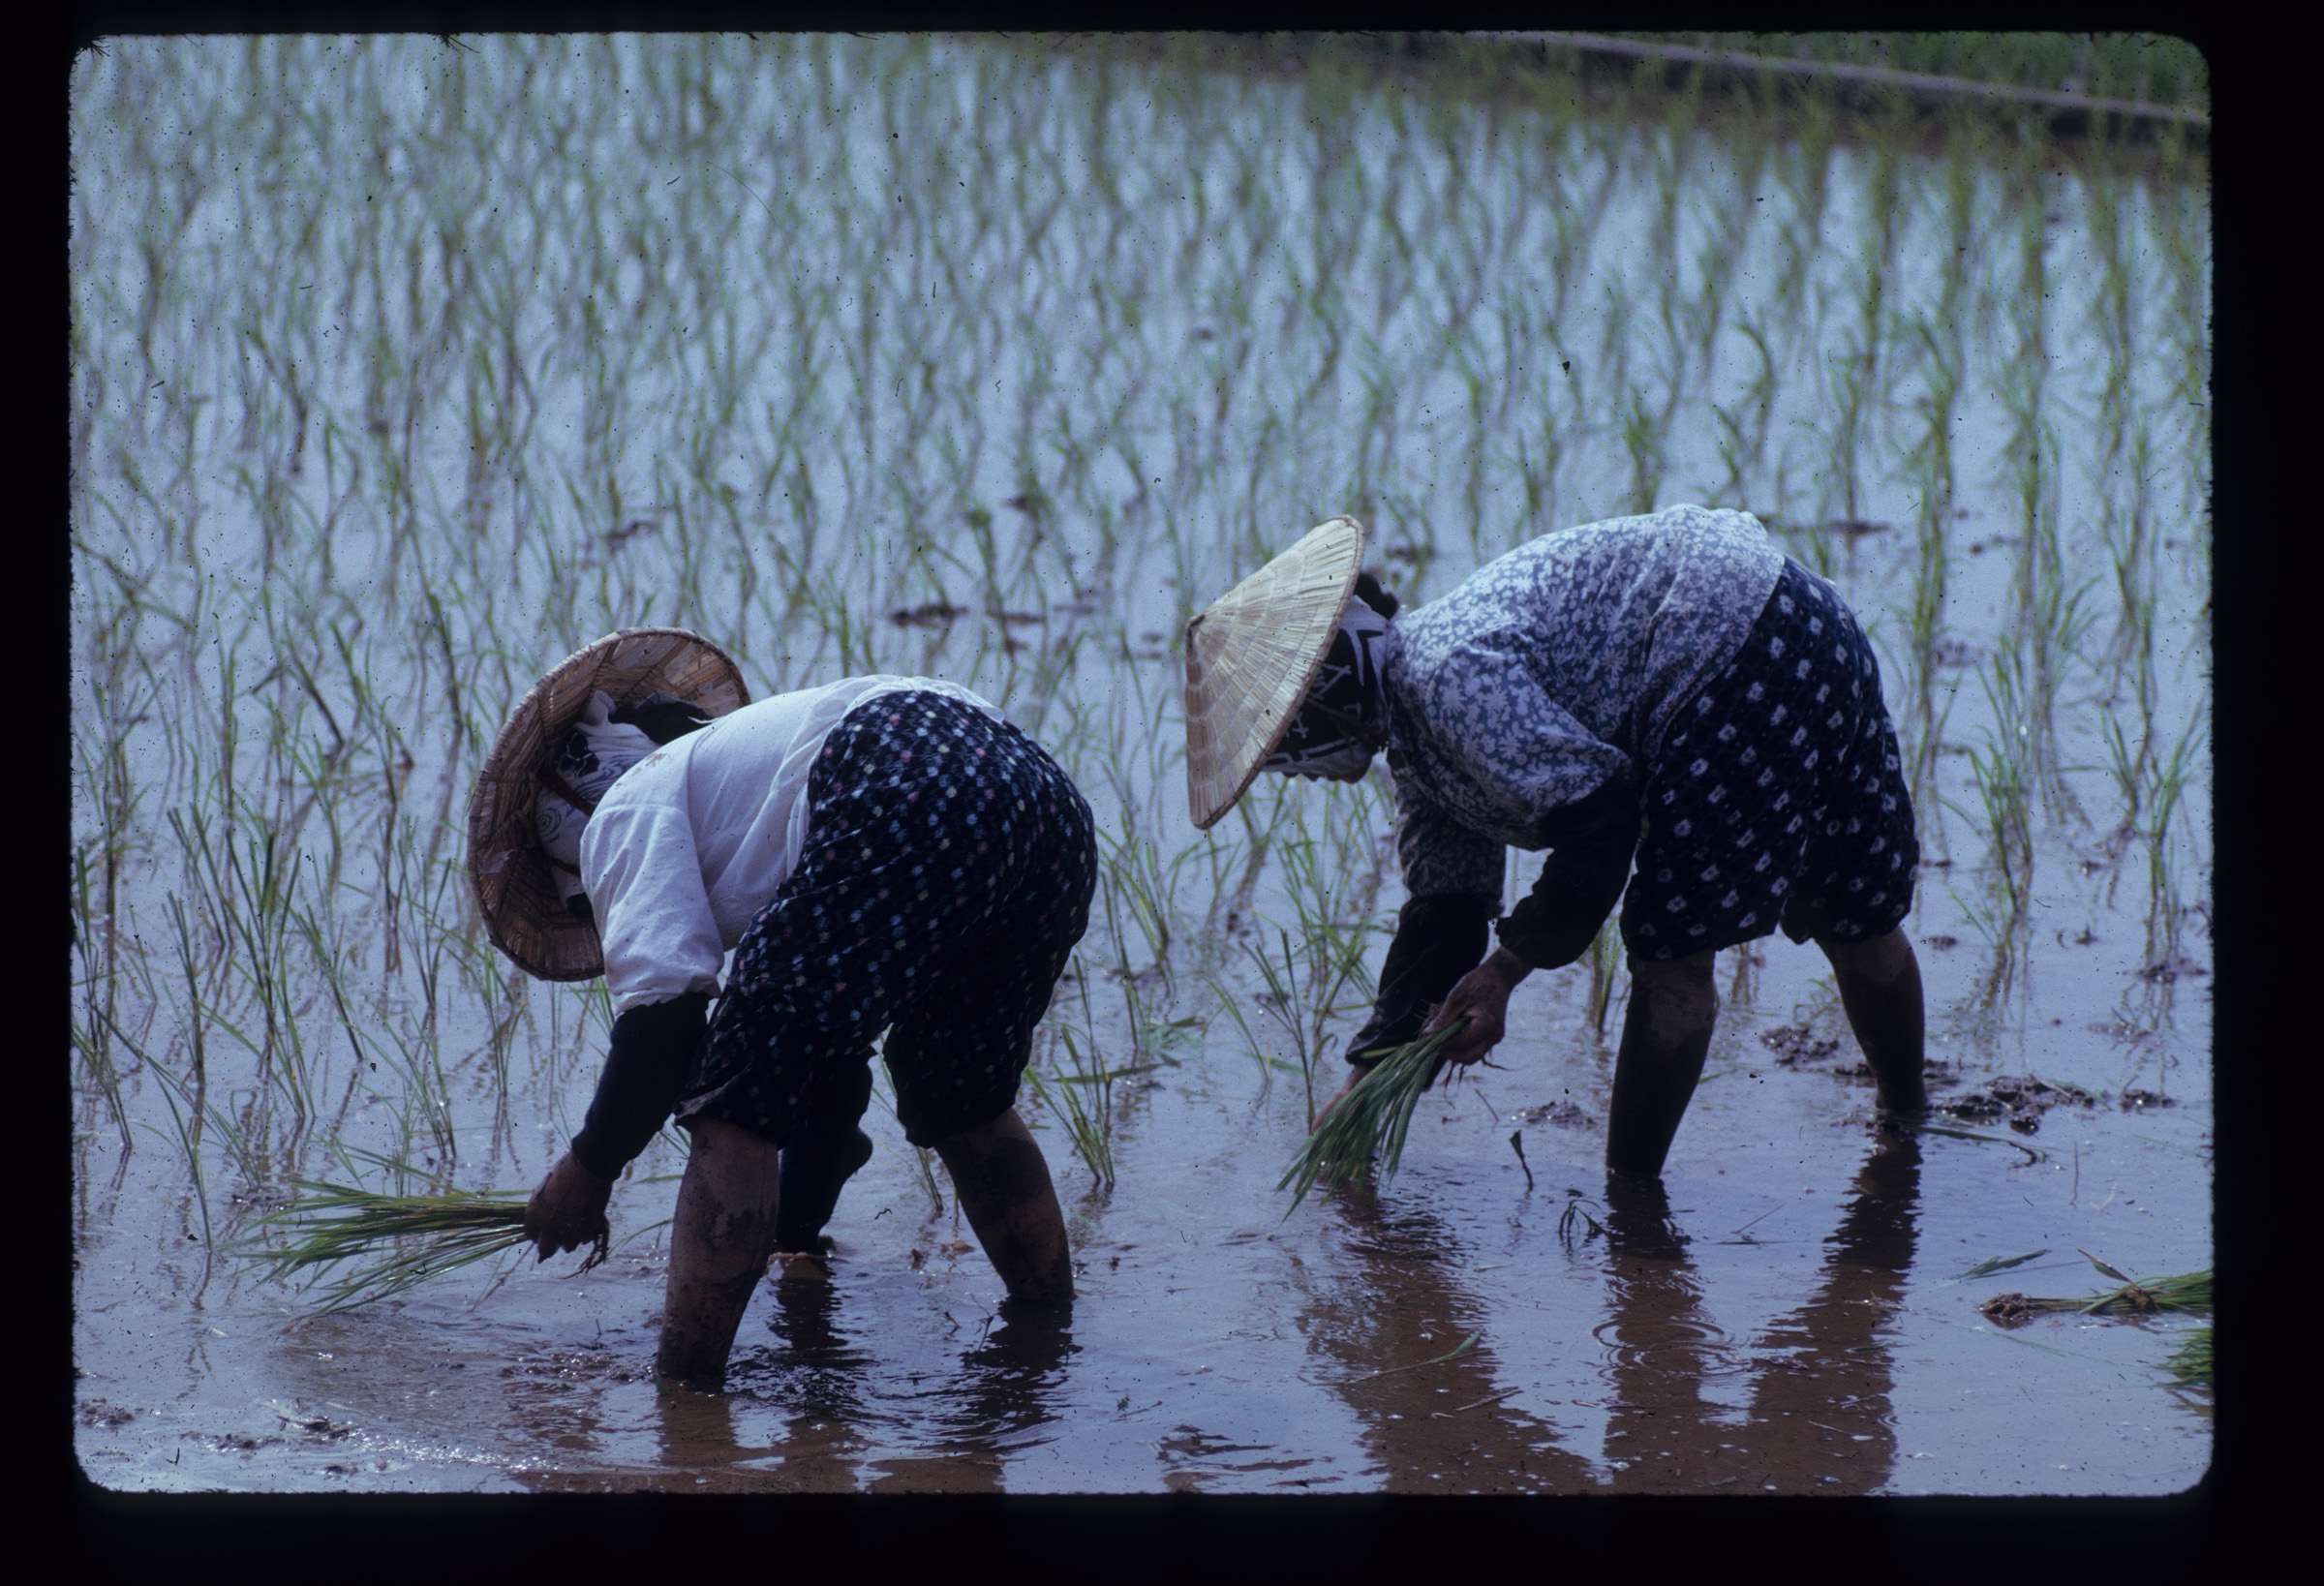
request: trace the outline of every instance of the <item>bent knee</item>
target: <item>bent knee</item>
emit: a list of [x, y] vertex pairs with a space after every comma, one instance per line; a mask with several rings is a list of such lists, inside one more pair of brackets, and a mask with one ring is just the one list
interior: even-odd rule
[[1816, 944], [1836, 970], [1880, 981], [1891, 980], [1914, 963], [1914, 957], [1909, 937], [1900, 926], [1877, 937], [1854, 940], [1816, 937]]
[[930, 1148], [948, 1160], [955, 1154], [975, 1157], [991, 1150], [1002, 1143], [1022, 1138], [1030, 1140], [1029, 1132], [1012, 1106], [983, 1123], [960, 1130], [932, 1142]]
[[764, 1136], [743, 1126], [717, 1118], [697, 1118], [688, 1121], [690, 1152], [711, 1156], [744, 1159], [758, 1157], [774, 1160], [779, 1155], [779, 1147]]

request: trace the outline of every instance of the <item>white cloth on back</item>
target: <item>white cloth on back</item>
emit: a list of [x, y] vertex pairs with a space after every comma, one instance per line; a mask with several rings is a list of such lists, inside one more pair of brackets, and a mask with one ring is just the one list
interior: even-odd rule
[[827, 736], [854, 707], [886, 692], [921, 690], [943, 694], [1001, 718], [998, 709], [970, 691], [943, 680], [875, 675], [770, 697], [744, 707], [660, 748], [626, 772], [602, 799], [581, 837], [583, 883], [598, 925], [615, 1015], [695, 991], [717, 993], [722, 959], [796, 868], [809, 836], [808, 780]]

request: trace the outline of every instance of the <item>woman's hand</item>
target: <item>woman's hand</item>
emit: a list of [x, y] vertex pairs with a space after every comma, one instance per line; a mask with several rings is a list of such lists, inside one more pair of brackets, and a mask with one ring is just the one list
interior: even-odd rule
[[1421, 1031], [1422, 1035], [1433, 1033], [1465, 1018], [1469, 1025], [1440, 1052], [1443, 1062], [1465, 1065], [1483, 1058], [1504, 1036], [1507, 1000], [1512, 991], [1531, 970], [1531, 966], [1503, 948], [1496, 948], [1483, 963], [1458, 981]]
[[559, 1160], [528, 1204], [524, 1226], [526, 1236], [536, 1245], [540, 1262], [551, 1255], [589, 1244], [601, 1244], [610, 1234], [606, 1213], [614, 1181], [600, 1177], [582, 1165], [568, 1152]]

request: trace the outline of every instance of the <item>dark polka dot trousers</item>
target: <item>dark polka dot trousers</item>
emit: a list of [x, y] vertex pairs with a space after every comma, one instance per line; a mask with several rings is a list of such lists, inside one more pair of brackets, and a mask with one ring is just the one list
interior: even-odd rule
[[1918, 849], [1894, 730], [1884, 705], [1877, 659], [1858, 624], [1831, 586], [1789, 560], [1774, 592], [1734, 661], [1682, 710], [1649, 777], [1642, 804], [1645, 827], [1620, 914], [1624, 944], [1636, 957], [1664, 961], [1739, 943], [1782, 929], [1790, 939], [1868, 940], [1897, 928], [1911, 908]]
[[1013, 1104], [1035, 1028], [1086, 922], [1097, 871], [1092, 815], [1073, 782], [1030, 738], [974, 707], [931, 691], [894, 691], [861, 703], [829, 735], [809, 777], [810, 831], [799, 866], [745, 933], [713, 1019], [699, 1075], [677, 1113], [681, 1122], [717, 1117], [777, 1144], [846, 1132], [866, 1110], [872, 1086], [869, 1064], [880, 1034], [906, 1139], [922, 1146], [991, 1120]]

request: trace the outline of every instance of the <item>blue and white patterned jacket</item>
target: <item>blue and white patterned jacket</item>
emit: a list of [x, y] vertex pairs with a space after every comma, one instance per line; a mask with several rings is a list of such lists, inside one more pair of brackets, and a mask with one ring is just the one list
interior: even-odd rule
[[1389, 761], [1398, 802], [1397, 842], [1408, 896], [1501, 896], [1507, 847], [1552, 847], [1556, 812], [1609, 785], [1642, 790], [1676, 711], [1738, 654], [1778, 580], [1785, 559], [1757, 519], [1745, 512], [1683, 505], [1546, 534], [1484, 565], [1452, 593], [1393, 621], [1382, 674], [1390, 708]]

